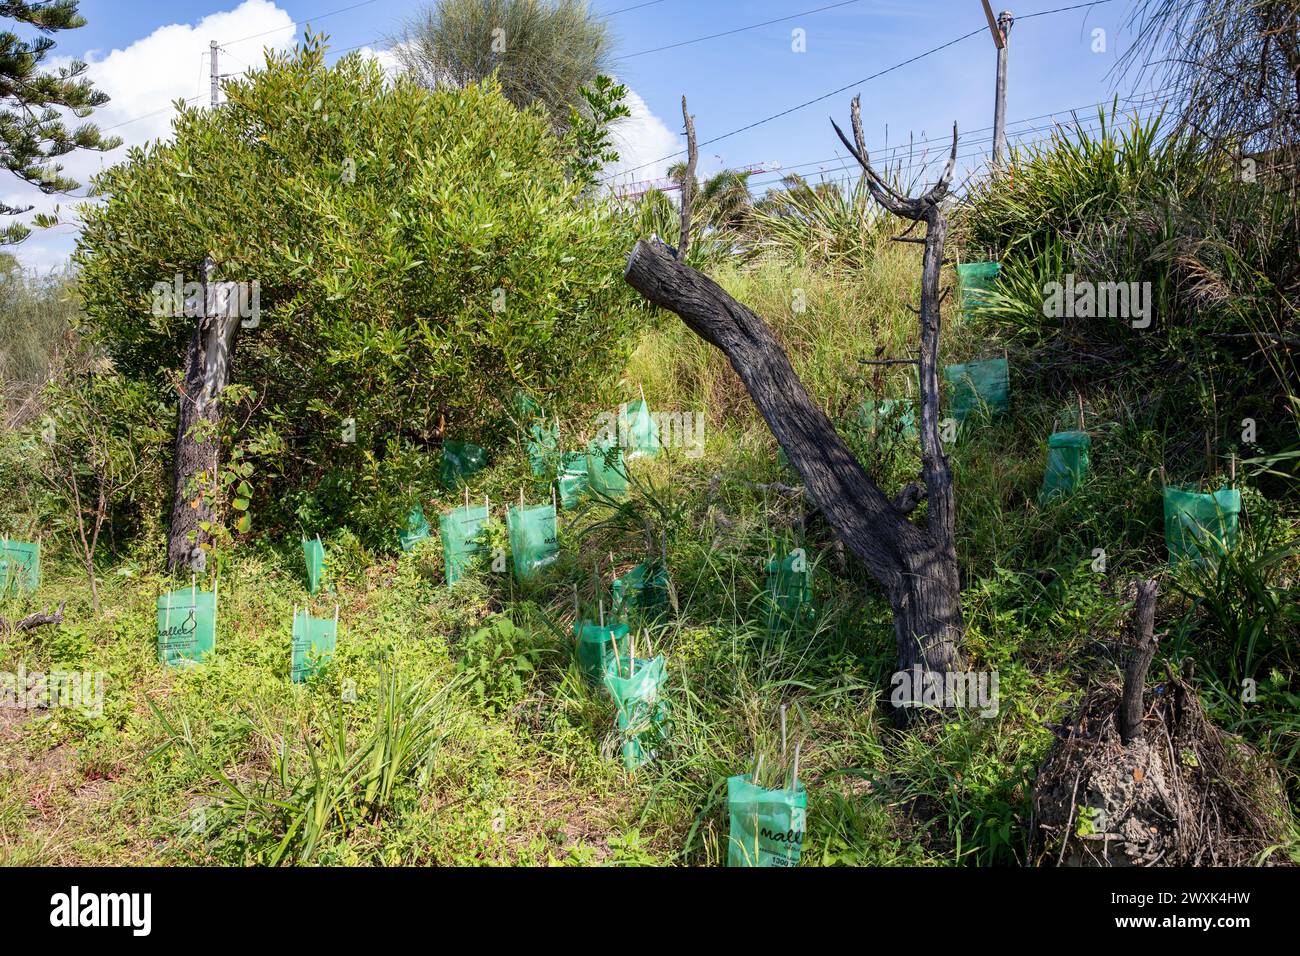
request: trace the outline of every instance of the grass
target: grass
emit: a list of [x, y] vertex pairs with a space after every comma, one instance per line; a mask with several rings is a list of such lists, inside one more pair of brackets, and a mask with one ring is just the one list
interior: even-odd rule
[[[999, 711], [992, 720], [954, 711], [932, 726], [896, 729], [886, 705], [895, 656], [892, 621], [885, 601], [851, 560], [842, 569], [825, 531], [804, 520], [803, 503], [759, 486], [796, 481], [726, 363], [672, 319], [647, 328], [608, 407], [645, 393], [653, 409], [707, 410], [705, 455], [692, 459], [675, 450], [635, 465], [632, 496], [617, 510], [591, 502], [560, 520], [561, 559], [533, 586], [480, 566], [452, 591], [443, 586], [440, 549], [432, 542], [400, 557], [370, 553], [348, 532], [324, 538], [336, 592], [316, 597], [316, 614], [340, 608], [338, 654], [302, 687], [288, 684], [291, 609], [308, 603], [297, 541], [255, 541], [223, 555], [217, 658], [198, 669], [164, 670], [154, 660], [153, 598], [167, 587], [156, 543], [101, 565], [103, 614], [92, 616], [86, 586], [70, 557], [50, 549], [42, 593], [0, 611], [10, 618], [34, 603], [69, 599], [66, 625], [0, 637], [0, 670], [62, 667], [105, 672], [104, 714], [0, 711], [0, 863], [720, 865], [727, 845], [726, 777], [749, 770], [755, 755], [780, 753], [780, 706], [787, 703], [789, 739], [802, 741], [800, 779], [811, 793], [803, 865], [994, 865], [1025, 861], [1032, 782], [1058, 723], [1091, 677], [1113, 671], [1112, 646], [1127, 614], [1126, 581], [1163, 563], [1158, 467], [1171, 431], [1122, 394], [1098, 390], [1084, 396], [1088, 428], [1094, 432], [1092, 477], [1077, 496], [1044, 507], [1036, 503], [1048, 434], [1078, 414], [1069, 403], [1013, 387], [1013, 415], [969, 428], [952, 451], [971, 668], [999, 672]], [[914, 250], [885, 244], [867, 272], [849, 279], [771, 261], [720, 271], [721, 283], [775, 326], [805, 382], [889, 492], [918, 466], [909, 446], [852, 424], [858, 400], [908, 395], [903, 371], [861, 366], [856, 358], [911, 351], [918, 272]], [[611, 605], [609, 583], [655, 548], [666, 549], [677, 607], [638, 622], [669, 665], [671, 732], [656, 761], [632, 775], [622, 770], [612, 702], [582, 679], [572, 655], [573, 616]], [[1271, 591], [1244, 590], [1223, 612], [1182, 597], [1188, 648], [1218, 648], [1216, 675], [1241, 657], [1221, 623], [1253, 614], [1245, 596], [1267, 597], [1276, 617], [1272, 648], [1295, 637], [1278, 590], [1295, 578], [1295, 555], [1252, 565]], [[1294, 684], [1289, 660], [1278, 659], [1279, 680], [1261, 683], [1262, 708], [1237, 710], [1235, 726], [1294, 767]], [[816, 618], [785, 621], [767, 612], [762, 591], [767, 560], [801, 546], [815, 568]], [[475, 478], [471, 496], [509, 502], [532, 481], [521, 448]], [[1002, 350], [978, 324], [947, 314], [946, 360], [962, 360]], [[1277, 535], [1294, 535], [1295, 514], [1276, 507]]]

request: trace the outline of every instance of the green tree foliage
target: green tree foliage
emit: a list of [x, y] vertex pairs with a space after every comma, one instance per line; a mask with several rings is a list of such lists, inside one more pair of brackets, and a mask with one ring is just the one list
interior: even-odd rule
[[[194, 321], [155, 308], [154, 284], [194, 281], [204, 255], [216, 258], [218, 281], [259, 282], [259, 323], [237, 333], [231, 388], [222, 400], [246, 460], [258, 462], [253, 509], [320, 528], [330, 523], [351, 524], [374, 542], [387, 541], [407, 495], [432, 484], [442, 433], [492, 447], [506, 432], [505, 404], [519, 387], [559, 410], [591, 399], [620, 366], [630, 315], [619, 274], [629, 238], [622, 220], [595, 203], [578, 201], [582, 185], [566, 178], [567, 158], [540, 108], [518, 111], [493, 83], [431, 92], [406, 79], [389, 85], [377, 64], [353, 55], [326, 69], [319, 40], [289, 54], [268, 56], [265, 68], [225, 87], [229, 103], [218, 110], [181, 109], [172, 141], [132, 150], [127, 161], [101, 175], [95, 185], [108, 201], [88, 209], [76, 256], [90, 326], [121, 373], [170, 395]], [[342, 438], [349, 419], [355, 419], [355, 442]]]
[[482, 81], [495, 74], [507, 99], [521, 107], [540, 102], [557, 126], [568, 125], [571, 109], [585, 106], [579, 91], [609, 69], [612, 41], [606, 23], [591, 14], [584, 0], [437, 0], [407, 22], [393, 49], [403, 70], [425, 88], [464, 87]]
[[[81, 120], [109, 99], [84, 77], [87, 64], [75, 60], [51, 73], [41, 71], [42, 63], [55, 44], [49, 33], [81, 27], [87, 22], [78, 14], [78, 0], [55, 0], [43, 3], [6, 0], [0, 3], [0, 18], [26, 24], [44, 34], [29, 42], [10, 31], [0, 32], [0, 162], [10, 173], [50, 194], [75, 190], [80, 184], [62, 174], [62, 166], [53, 161], [79, 148], [101, 151], [117, 148], [121, 138], [102, 136], [95, 124], [85, 123], [69, 131], [65, 123], [65, 109]], [[30, 234], [28, 226], [13, 222], [0, 230], [0, 245], [20, 242]], [[0, 215], [17, 216], [34, 208], [0, 204]]]
[[570, 119], [566, 137], [568, 151], [570, 155], [570, 175], [589, 187], [595, 186], [599, 172], [608, 165], [618, 161], [619, 155], [613, 144], [612, 127], [617, 121], [632, 116], [625, 102], [627, 87], [599, 74], [591, 84], [580, 88], [579, 93], [585, 104], [584, 110], [570, 106]]

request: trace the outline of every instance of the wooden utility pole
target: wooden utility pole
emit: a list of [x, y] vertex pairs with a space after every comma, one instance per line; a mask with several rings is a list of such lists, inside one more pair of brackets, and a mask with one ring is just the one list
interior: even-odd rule
[[997, 52], [997, 63], [993, 147], [993, 164], [999, 166], [1006, 152], [1006, 141], [1005, 128], [1009, 31], [1013, 22], [1013, 17], [1010, 11], [1003, 10], [995, 20], [988, 0], [982, 0], [984, 10]]
[[215, 108], [218, 104], [219, 84], [218, 45], [217, 41], [213, 40], [210, 43], [210, 105]]

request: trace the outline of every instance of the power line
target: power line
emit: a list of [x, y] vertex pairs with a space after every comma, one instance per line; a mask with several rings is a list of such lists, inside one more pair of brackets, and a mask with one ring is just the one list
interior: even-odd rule
[[[982, 25], [977, 29], [857, 81], [777, 113], [700, 143], [699, 147], [706, 146], [773, 121], [835, 96], [962, 42], [987, 30], [987, 25]], [[1093, 2], [1080, 4], [1024, 15], [1019, 19], [1025, 19], [1099, 5], [1114, 0], [1093, 0]], [[675, 158], [686, 153], [685, 149], [621, 172], [617, 175], [625, 175]], [[601, 181], [608, 182], [611, 177], [606, 177]]]
[[[886, 145], [868, 149], [872, 157], [892, 159], [901, 150], [932, 143], [949, 143], [949, 136], [939, 137], [928, 137], [902, 142], [892, 147]], [[1112, 100], [1106, 100], [1008, 121], [1008, 129], [1041, 120], [1106, 106]], [[1139, 96], [1119, 97], [1120, 102], [1141, 107], [1153, 105], [1161, 95], [1173, 91], [1175, 87], [1167, 87], [1160, 90], [1148, 91]], [[842, 161], [842, 154], [817, 160], [780, 167], [782, 170], [794, 170]], [[976, 133], [989, 132], [993, 127], [987, 126], [964, 131], [962, 141], [964, 145], [987, 141], [989, 136], [974, 140], [966, 138]], [[749, 165], [760, 165], [756, 162], [737, 164], [742, 167]], [[1058, 124], [1050, 124], [1038, 129], [1046, 129]]]
[[[781, 118], [846, 91], [938, 52], [986, 31], [987, 27], [982, 25], [979, 29], [970, 32], [862, 79], [767, 117], [761, 119], [698, 144], [701, 147], [706, 146]], [[683, 149], [664, 157], [639, 165], [619, 174], [634, 172], [682, 155], [687, 151]]]
[[1016, 15], [1014, 19], [1019, 20], [1029, 19], [1042, 16], [1079, 9], [1088, 8], [1110, 2], [1113, 0], [1092, 0], [1092, 2], [1083, 3], [1042, 11], [1026, 14]]
[[[162, 113], [168, 112], [173, 107], [170, 103], [160, 109], [156, 109], [151, 113], [143, 113], [138, 116], [134, 116], [127, 120], [116, 122], [111, 126], [106, 126], [100, 127], [100, 133], [107, 133], [108, 130], [116, 130], [118, 126], [126, 126], [142, 120], [148, 120], [149, 117]], [[182, 101], [182, 103], [194, 103], [195, 100], [200, 100], [209, 95], [204, 92], [200, 92], [199, 96], [191, 96], [187, 99]]]
[[646, 2], [618, 9], [602, 15], [608, 17], [615, 16], [627, 12], [658, 4], [664, 2], [664, 0], [648, 0]]
[[288, 25], [245, 36], [234, 40], [224, 41], [218, 44], [223, 47], [243, 42], [247, 40], [282, 32], [291, 27], [295, 28], [306, 22], [313, 22], [375, 3], [378, 0], [362, 0], [352, 5], [309, 17], [304, 18], [300, 21], [292, 21]]
[[839, 2], [787, 16], [745, 26], [705, 36], [666, 45], [629, 54], [622, 58], [627, 59], [664, 51], [709, 40], [733, 35], [762, 27], [803, 17], [861, 2], [861, 0], [842, 0]]
[[[607, 18], [662, 3], [667, 0], [648, 0], [646, 2], [614, 10], [601, 15]], [[375, 37], [368, 41], [330, 51], [331, 55], [339, 55], [370, 46], [375, 43], [381, 42], [386, 37]]]

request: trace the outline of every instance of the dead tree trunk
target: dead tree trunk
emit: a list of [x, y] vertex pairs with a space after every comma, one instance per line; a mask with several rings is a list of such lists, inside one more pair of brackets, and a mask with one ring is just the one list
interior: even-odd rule
[[1125, 670], [1122, 699], [1119, 718], [1122, 744], [1127, 745], [1140, 737], [1144, 710], [1144, 690], [1147, 675], [1159, 643], [1154, 634], [1154, 620], [1157, 590], [1155, 580], [1145, 580], [1138, 584], [1133, 631], [1134, 635], [1132, 653]]
[[174, 459], [173, 504], [168, 543], [168, 570], [202, 570], [206, 562], [205, 546], [213, 539], [209, 529], [214, 519], [213, 500], [216, 491], [220, 444], [220, 393], [228, 383], [236, 334], [241, 323], [238, 309], [232, 306], [231, 284], [212, 282], [216, 264], [210, 257], [204, 260], [200, 299], [192, 308], [198, 314], [186, 353], [184, 375], [179, 388], [178, 419]]
[[[857, 145], [849, 147], [861, 162], [875, 198], [891, 212], [927, 224], [923, 265], [919, 366], [922, 397], [921, 436], [924, 488], [908, 486], [892, 501], [870, 479], [800, 381], [787, 356], [763, 319], [735, 300], [710, 279], [673, 258], [662, 244], [639, 241], [629, 257], [624, 279], [650, 301], [679, 315], [691, 330], [724, 353], [807, 489], [808, 498], [824, 513], [830, 525], [884, 589], [893, 609], [900, 670], [944, 673], [964, 667], [960, 587], [954, 540], [953, 496], [950, 473], [939, 439], [939, 278], [946, 224], [940, 203], [946, 193], [956, 157], [956, 129], [951, 156], [938, 184], [918, 200], [895, 194], [870, 168], [862, 135], [858, 101], [854, 99], [853, 114]], [[929, 500], [929, 520], [923, 528], [906, 517], [923, 497]], [[920, 702], [922, 688], [913, 684], [910, 702]]]

